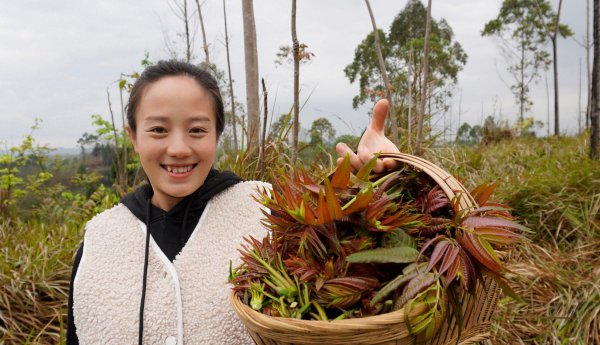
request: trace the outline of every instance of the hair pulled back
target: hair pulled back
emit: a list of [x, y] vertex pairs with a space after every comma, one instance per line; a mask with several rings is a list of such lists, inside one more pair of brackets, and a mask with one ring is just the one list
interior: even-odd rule
[[208, 72], [192, 64], [183, 61], [175, 60], [162, 60], [157, 63], [146, 68], [134, 84], [131, 90], [126, 110], [128, 125], [135, 134], [136, 126], [135, 114], [142, 96], [143, 90], [149, 85], [167, 76], [186, 76], [195, 80], [199, 85], [207, 90], [212, 95], [214, 111], [216, 116], [217, 139], [224, 130], [224, 109], [222, 97], [216, 79]]

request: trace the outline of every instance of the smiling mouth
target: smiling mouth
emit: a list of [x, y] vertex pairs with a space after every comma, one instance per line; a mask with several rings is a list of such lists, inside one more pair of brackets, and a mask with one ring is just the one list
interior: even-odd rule
[[193, 169], [198, 165], [196, 164], [192, 164], [188, 165], [161, 165], [161, 167], [170, 173], [177, 174], [184, 174], [191, 171]]

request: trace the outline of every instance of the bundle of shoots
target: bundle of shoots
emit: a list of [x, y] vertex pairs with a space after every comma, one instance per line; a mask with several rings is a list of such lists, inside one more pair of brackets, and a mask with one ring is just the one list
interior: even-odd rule
[[271, 316], [320, 320], [366, 317], [402, 309], [406, 311], [423, 310], [419, 316], [407, 321], [408, 328], [421, 340], [431, 339], [450, 309], [460, 311], [461, 293], [475, 294], [475, 283], [485, 275], [497, 280], [507, 293], [512, 294], [504, 280], [505, 268], [497, 253], [498, 249], [509, 247], [522, 239], [520, 232], [528, 230], [515, 222], [506, 206], [487, 201], [496, 186], [488, 184], [477, 187], [470, 194], [479, 206], [468, 209], [459, 209], [461, 193], [451, 201], [429, 176], [409, 166], [381, 174], [372, 173], [377, 156], [355, 173], [351, 171], [350, 162], [348, 156], [329, 177], [317, 184], [302, 167], [290, 173], [279, 172], [271, 189], [260, 191], [256, 199], [264, 206], [264, 224], [270, 232], [264, 239], [246, 238], [240, 249], [242, 264], [231, 272], [230, 281], [241, 300], [257, 311]]

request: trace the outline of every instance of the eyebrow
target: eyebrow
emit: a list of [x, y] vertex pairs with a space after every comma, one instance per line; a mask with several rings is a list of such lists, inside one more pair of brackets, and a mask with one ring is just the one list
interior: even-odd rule
[[[153, 116], [149, 116], [143, 121], [150, 121], [167, 122], [170, 118], [169, 116], [155, 115], [151, 115]], [[209, 116], [203, 115], [197, 115], [199, 116], [194, 116], [187, 120], [190, 122], [211, 122], [211, 120]]]

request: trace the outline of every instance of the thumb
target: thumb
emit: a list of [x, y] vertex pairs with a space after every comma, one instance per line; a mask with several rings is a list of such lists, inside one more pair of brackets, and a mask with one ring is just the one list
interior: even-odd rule
[[373, 130], [379, 134], [383, 134], [385, 126], [385, 120], [387, 115], [389, 103], [387, 99], [380, 99], [375, 105], [373, 109], [373, 114], [370, 126]]

